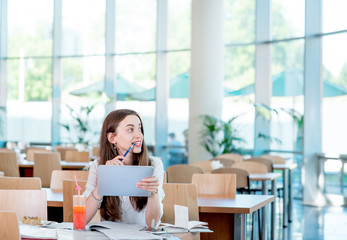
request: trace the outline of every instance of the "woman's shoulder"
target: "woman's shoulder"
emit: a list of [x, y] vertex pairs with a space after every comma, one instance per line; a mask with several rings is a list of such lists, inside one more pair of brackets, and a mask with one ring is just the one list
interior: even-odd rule
[[159, 157], [154, 156], [150, 156], [151, 164], [154, 168], [158, 166], [163, 165], [162, 162], [161, 158]]

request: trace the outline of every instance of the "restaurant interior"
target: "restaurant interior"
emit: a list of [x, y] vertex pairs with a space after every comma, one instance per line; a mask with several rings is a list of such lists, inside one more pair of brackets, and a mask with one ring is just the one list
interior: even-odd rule
[[[77, 194], [76, 183], [84, 191], [92, 161], [99, 159], [100, 148], [99, 143], [102, 125], [107, 114], [116, 109], [132, 109], [141, 116], [149, 157], [159, 157], [163, 163], [164, 214], [160, 222], [175, 224], [174, 205], [188, 206], [189, 220], [206, 221], [211, 232], [174, 233], [165, 239], [343, 239], [347, 237], [347, 110], [347, 18], [345, 1], [333, 0], [146, 0], [73, 0], [0, 0], [0, 226], [13, 216], [15, 224], [8, 224], [18, 236], [9, 235], [6, 228], [0, 228], [0, 239], [17, 239], [22, 236], [22, 216], [40, 216], [47, 222], [73, 222], [72, 196]], [[80, 239], [82, 235], [60, 232], [54, 239]], [[21, 210], [8, 202], [25, 206], [22, 199], [33, 199]], [[83, 236], [104, 239], [95, 233]], [[17, 215], [5, 216], [5, 211], [12, 211]], [[92, 222], [100, 222], [99, 215]]]

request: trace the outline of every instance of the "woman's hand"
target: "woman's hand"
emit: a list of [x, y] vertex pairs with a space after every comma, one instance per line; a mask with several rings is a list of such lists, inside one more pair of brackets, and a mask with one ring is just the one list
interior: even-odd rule
[[144, 190], [149, 191], [150, 191], [152, 196], [156, 194], [158, 192], [159, 180], [157, 177], [153, 176], [151, 177], [147, 177], [141, 180], [141, 181], [137, 183], [136, 187], [137, 187]]
[[114, 158], [110, 160], [106, 161], [106, 165], [124, 165], [124, 163], [126, 160], [127, 159], [123, 156], [119, 155]]

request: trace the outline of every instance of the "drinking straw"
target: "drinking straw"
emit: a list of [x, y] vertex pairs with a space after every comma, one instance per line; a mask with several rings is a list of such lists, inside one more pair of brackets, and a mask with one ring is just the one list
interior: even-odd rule
[[78, 195], [79, 195], [78, 199], [79, 197], [79, 205], [81, 205], [80, 202], [80, 192], [81, 188], [78, 184], [77, 180], [76, 175], [74, 175], [76, 186], [76, 190], [78, 190]]

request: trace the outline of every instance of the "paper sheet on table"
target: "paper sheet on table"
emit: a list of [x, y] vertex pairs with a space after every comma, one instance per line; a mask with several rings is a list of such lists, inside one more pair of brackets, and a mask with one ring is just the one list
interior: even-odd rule
[[179, 205], [174, 205], [175, 222], [175, 226], [176, 226], [184, 228], [188, 228], [189, 217], [188, 216], [188, 207]]
[[129, 230], [109, 229], [98, 229], [99, 232], [101, 232], [108, 237], [113, 240], [127, 239], [131, 240], [140, 239], [163, 239], [162, 237], [151, 234], [146, 232], [142, 232], [137, 230]]
[[21, 224], [19, 227], [20, 230], [20, 234], [22, 238], [45, 239], [57, 239], [57, 236], [56, 229], [53, 229], [41, 228], [41, 226], [37, 226], [31, 225]]

